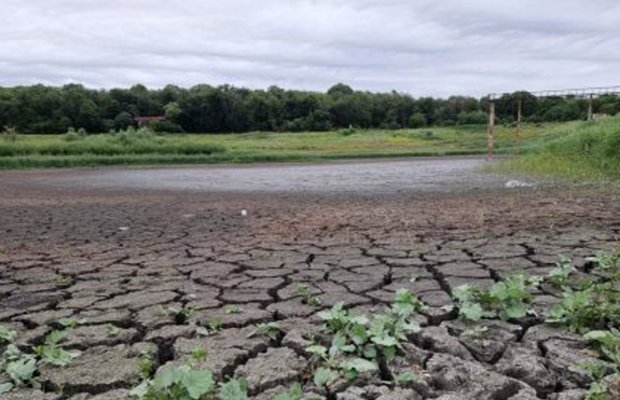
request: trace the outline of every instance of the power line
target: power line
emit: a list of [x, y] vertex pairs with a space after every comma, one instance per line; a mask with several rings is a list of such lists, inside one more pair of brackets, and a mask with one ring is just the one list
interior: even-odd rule
[[[598, 87], [551, 90], [533, 91], [534, 92], [522, 91], [520, 93], [527, 93], [539, 98], [552, 97], [578, 97], [585, 98], [596, 97], [607, 94], [620, 94], [620, 86], [609, 86], [605, 87]], [[487, 96], [491, 101], [500, 99], [500, 98], [505, 95], [512, 96], [514, 93], [492, 93]], [[520, 92], [514, 92], [519, 94]]]

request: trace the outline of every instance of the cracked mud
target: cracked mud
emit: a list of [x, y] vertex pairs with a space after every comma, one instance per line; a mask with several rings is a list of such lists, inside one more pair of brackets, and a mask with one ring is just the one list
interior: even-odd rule
[[[579, 268], [593, 252], [615, 248], [620, 237], [620, 207], [616, 196], [589, 188], [547, 187], [514, 189], [490, 188], [390, 193], [269, 192], [196, 191], [112, 188], [64, 187], [28, 182], [25, 175], [2, 173], [7, 183], [0, 193], [0, 323], [16, 328], [20, 347], [38, 344], [60, 318], [84, 318], [86, 322], [70, 331], [62, 346], [82, 352], [67, 368], [45, 366], [40, 369], [41, 390], [16, 390], [2, 399], [128, 399], [128, 391], [140, 381], [139, 356], [144, 349], [154, 349], [161, 368], [186, 362], [195, 348], [205, 349], [208, 355], [199, 365], [212, 371], [217, 378], [236, 376], [246, 378], [252, 398], [267, 399], [300, 381], [306, 390], [339, 400], [454, 399], [524, 400], [529, 399], [582, 400], [590, 380], [579, 364], [592, 358], [582, 338], [541, 323], [558, 293], [539, 291], [533, 304], [540, 316], [518, 323], [483, 321], [489, 332], [482, 340], [461, 335], [466, 328], [445, 306], [452, 304], [451, 289], [466, 282], [485, 287], [519, 270], [532, 275], [547, 274], [561, 255], [571, 257]], [[317, 313], [342, 300], [346, 306], [369, 314], [384, 309], [399, 288], [408, 288], [430, 306], [422, 319], [423, 329], [412, 337], [395, 369], [423, 371], [423, 379], [406, 388], [394, 388], [375, 378], [337, 383], [328, 395], [313, 387], [304, 348], [310, 344], [305, 333], [320, 331]], [[250, 334], [258, 323], [276, 321], [284, 332], [277, 341]], [[296, 288], [302, 283], [321, 301], [319, 306], [306, 304]], [[217, 319], [220, 325], [218, 333], [203, 337], [195, 329]], [[186, 307], [196, 311], [182, 321], [164, 310]]]

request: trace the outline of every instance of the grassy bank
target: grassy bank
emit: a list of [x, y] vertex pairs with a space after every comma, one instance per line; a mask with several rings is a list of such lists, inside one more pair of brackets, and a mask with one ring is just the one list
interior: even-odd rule
[[[0, 139], [0, 168], [29, 168], [110, 165], [135, 165], [189, 163], [238, 163], [284, 161], [311, 161], [327, 159], [482, 154], [486, 152], [486, 126], [463, 126], [392, 131], [372, 130], [347, 130], [332, 132], [272, 133], [259, 132], [243, 134], [217, 135], [209, 134], [176, 135], [132, 134], [100, 134], [77, 138], [63, 135], [23, 135], [14, 140]], [[578, 123], [528, 125], [523, 128], [521, 146], [525, 149], [538, 148], [573, 130]], [[507, 127], [499, 127], [496, 136], [496, 152], [509, 154], [514, 148], [514, 130]]]
[[537, 175], [586, 180], [618, 180], [620, 176], [620, 117], [615, 117], [593, 122], [584, 122], [574, 125], [568, 134], [553, 141], [545, 146], [533, 149], [522, 157], [502, 163], [498, 168], [503, 171], [520, 172]]

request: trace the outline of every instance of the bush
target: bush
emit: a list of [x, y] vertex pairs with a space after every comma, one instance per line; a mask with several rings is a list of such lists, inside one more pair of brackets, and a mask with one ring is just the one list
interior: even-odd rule
[[17, 140], [19, 134], [17, 130], [14, 126], [6, 126], [4, 129], [2, 136], [3, 136], [4, 140], [13, 142]]
[[87, 132], [84, 128], [80, 128], [76, 131], [73, 127], [69, 127], [69, 128], [65, 134], [65, 140], [70, 142], [80, 140], [87, 136]]
[[427, 120], [424, 114], [417, 112], [410, 116], [409, 121], [409, 126], [414, 129], [423, 127], [427, 125]]
[[342, 136], [350, 136], [356, 133], [357, 133], [357, 131], [354, 127], [350, 126], [349, 127], [345, 129], [341, 129], [337, 132]]

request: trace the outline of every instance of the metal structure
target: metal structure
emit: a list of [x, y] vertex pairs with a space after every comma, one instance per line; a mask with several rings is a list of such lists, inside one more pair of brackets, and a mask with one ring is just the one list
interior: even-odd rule
[[[525, 92], [538, 98], [549, 98], [554, 97], [569, 98], [582, 98], [588, 100], [588, 120], [590, 121], [594, 118], [593, 109], [593, 100], [602, 95], [615, 94], [620, 96], [620, 86], [610, 86], [606, 87], [597, 87], [574, 89], [548, 90], [529, 92]], [[488, 129], [488, 158], [490, 161], [493, 157], [495, 126], [495, 101], [506, 95], [511, 95], [511, 93], [506, 93], [500, 94], [496, 93], [488, 94], [489, 104], [488, 112], [489, 116]], [[522, 100], [519, 96], [517, 100], [517, 115], [515, 133], [516, 151], [518, 152], [521, 131], [522, 109]]]

